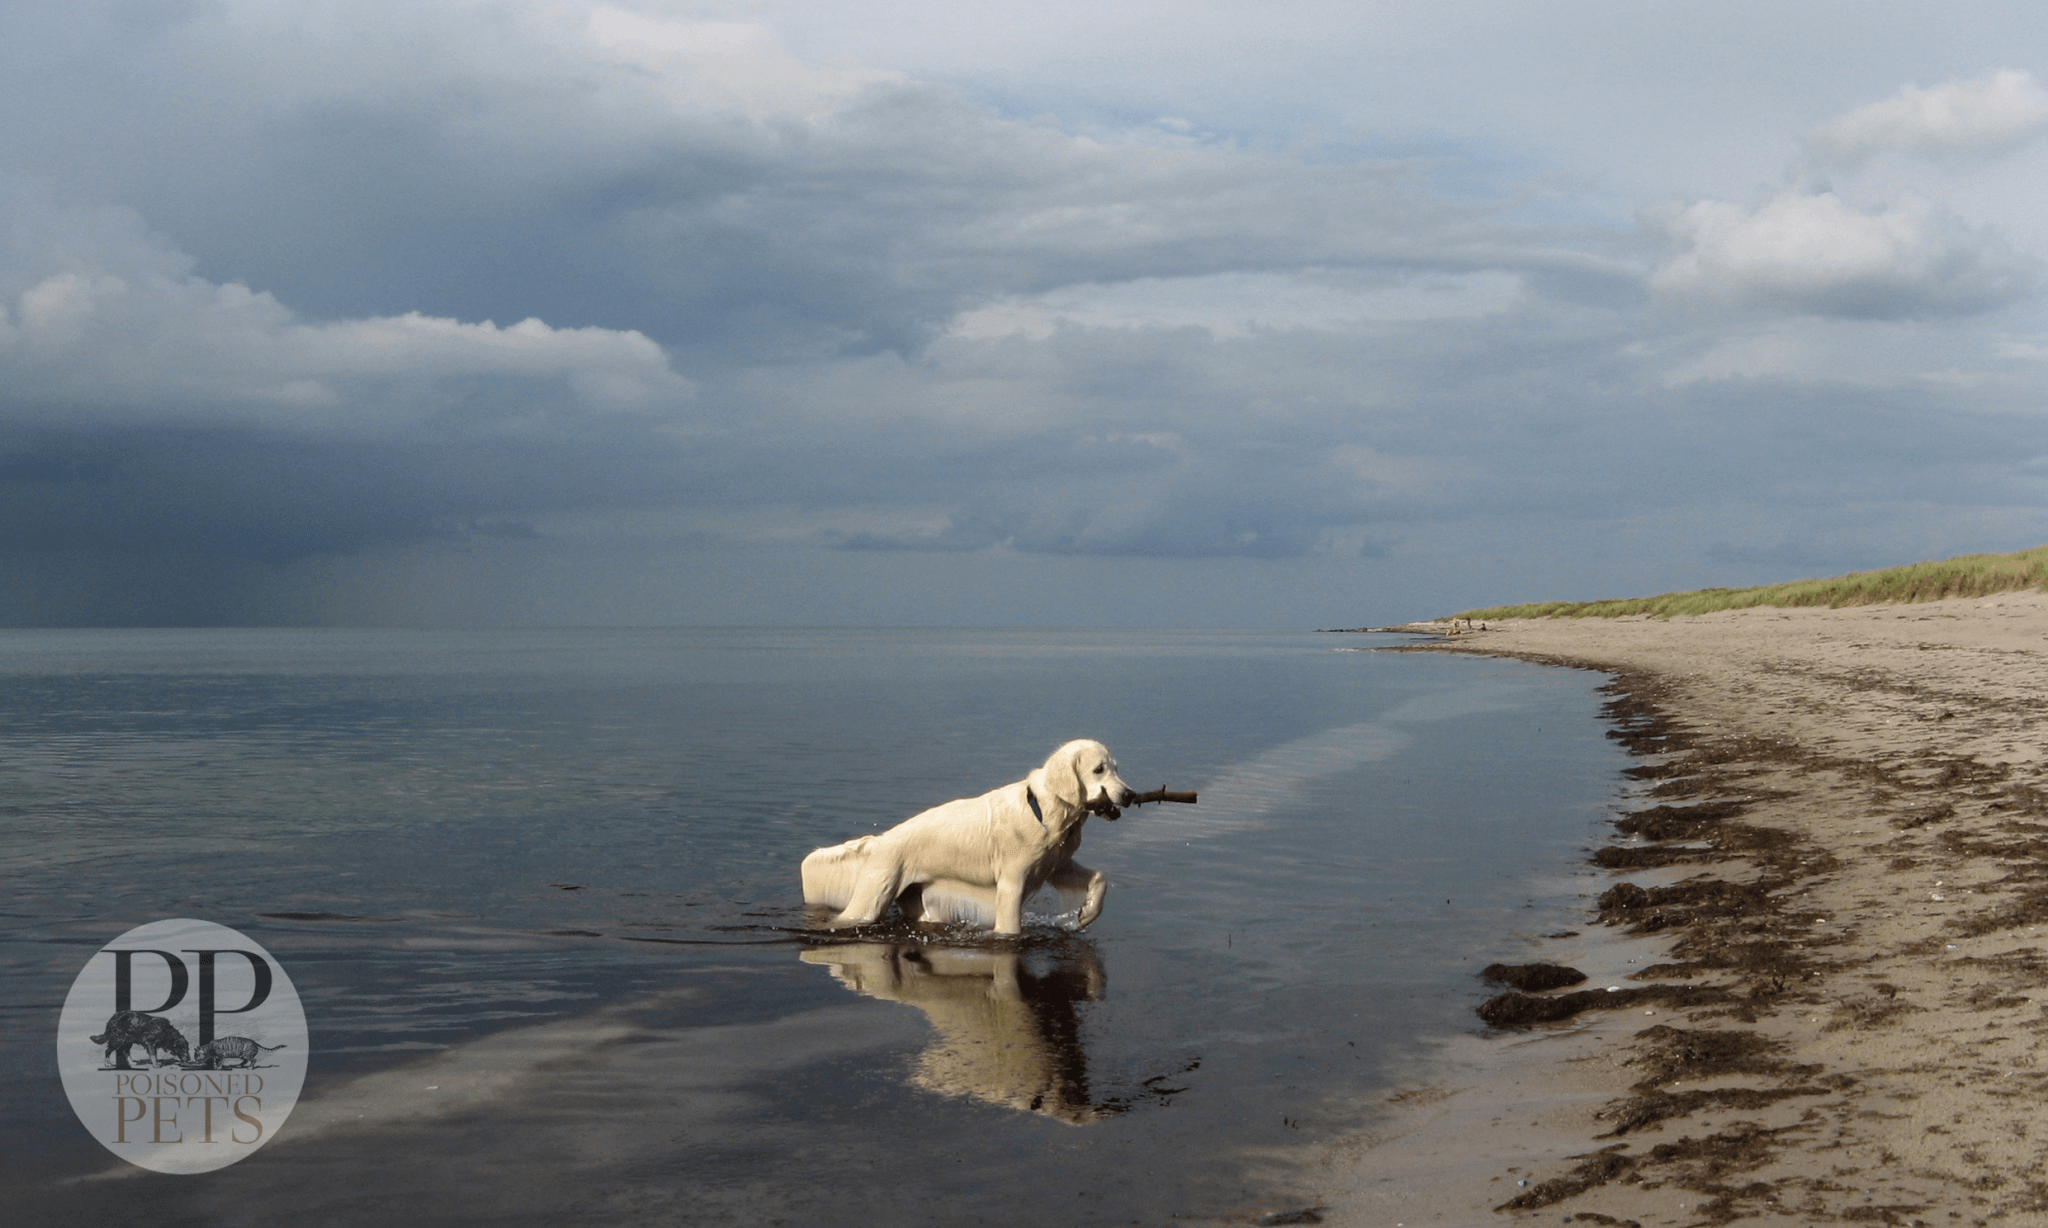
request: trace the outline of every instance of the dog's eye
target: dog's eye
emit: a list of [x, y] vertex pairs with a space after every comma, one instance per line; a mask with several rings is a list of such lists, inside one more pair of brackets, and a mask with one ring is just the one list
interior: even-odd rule
[[1103, 766], [1098, 765], [1094, 770], [1094, 774], [1103, 774], [1104, 770], [1105, 770]]

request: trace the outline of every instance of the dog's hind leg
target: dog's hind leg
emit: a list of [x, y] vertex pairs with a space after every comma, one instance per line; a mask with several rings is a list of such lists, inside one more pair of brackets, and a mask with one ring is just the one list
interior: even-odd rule
[[879, 919], [895, 900], [901, 889], [901, 867], [897, 865], [878, 865], [875, 859], [868, 859], [854, 883], [844, 910], [828, 924], [835, 927], [871, 924]]
[[942, 924], [963, 924], [991, 928], [996, 922], [996, 895], [993, 889], [950, 879], [935, 879], [919, 889], [907, 890], [900, 899], [910, 920]]
[[817, 849], [805, 857], [800, 868], [805, 904], [840, 909], [844, 908], [852, 897], [858, 880], [866, 865], [865, 851], [873, 836], [863, 836], [841, 844]]

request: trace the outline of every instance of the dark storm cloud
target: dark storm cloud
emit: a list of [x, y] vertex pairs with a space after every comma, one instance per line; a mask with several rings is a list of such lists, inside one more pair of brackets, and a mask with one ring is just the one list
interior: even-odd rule
[[1597, 259], [1504, 243], [1479, 212], [1432, 200], [1412, 167], [1305, 167], [1266, 154], [1081, 147], [1070, 137], [999, 120], [943, 88], [876, 85], [827, 119], [804, 126], [689, 116], [566, 182], [552, 164], [562, 150], [531, 148], [511, 122], [476, 133], [447, 132], [449, 113], [500, 101], [429, 94], [404, 113], [320, 104], [260, 134], [251, 157], [212, 192], [187, 202], [142, 189], [143, 210], [194, 254], [209, 277], [267, 287], [300, 309], [333, 318], [403, 312], [503, 320], [538, 315], [557, 325], [639, 329], [701, 367], [917, 348], [960, 307], [994, 294], [1028, 293], [1077, 281], [1196, 275], [1244, 267], [1557, 265], [1565, 275], [1601, 274]]
[[501, 537], [531, 534], [511, 517], [643, 499], [661, 477], [642, 458], [538, 442], [410, 439], [403, 442], [321, 439], [245, 427], [42, 428], [0, 436], [0, 518], [9, 528], [2, 551], [14, 554], [159, 553], [274, 566], [310, 556], [425, 538], [452, 538], [471, 531]]
[[[2048, 484], [2031, 461], [2048, 456], [2048, 425], [2024, 401], [1923, 384], [1906, 390], [1767, 376], [1666, 383], [1661, 366], [1623, 352], [1631, 333], [1542, 308], [1446, 330], [1410, 325], [1366, 337], [1309, 330], [1221, 341], [1193, 329], [1128, 336], [1109, 329], [1063, 334], [1042, 347], [1059, 357], [1035, 370], [1034, 386], [1055, 409], [1031, 426], [1001, 415], [1002, 434], [912, 420], [882, 430], [860, 412], [844, 423], [805, 417], [808, 446], [781, 439], [758, 462], [826, 506], [880, 502], [924, 505], [931, 515], [911, 526], [826, 529], [820, 538], [837, 550], [946, 553], [1000, 547], [1030, 553], [1169, 558], [1286, 558], [1330, 550], [1371, 553], [1431, 522], [1510, 523], [1544, 516], [1589, 525], [1693, 508], [1702, 528], [1749, 502], [1807, 524], [1829, 519], [1880, 542], [1930, 507], [2043, 510]], [[950, 350], [943, 368], [927, 375], [942, 414], [949, 381], [971, 388], [1002, 343]]]
[[[16, 58], [13, 89], [46, 112], [78, 115], [42, 137], [14, 134], [22, 164], [60, 184], [110, 188], [195, 259], [203, 277], [265, 289], [301, 312], [329, 319], [407, 313], [641, 330], [700, 365], [915, 348], [961, 306], [988, 295], [1031, 292], [1079, 281], [1324, 265], [1554, 268], [1563, 276], [1626, 275], [1617, 265], [1429, 189], [1425, 162], [1314, 166], [1275, 152], [1132, 139], [1107, 145], [996, 116], [953, 89], [888, 76], [809, 69], [764, 46], [593, 64], [587, 51], [524, 41], [508, 9], [489, 39], [435, 11], [400, 5], [386, 14], [406, 43], [396, 63], [385, 32], [342, 16], [324, 62], [297, 81], [250, 69], [249, 56], [302, 60], [311, 49], [267, 22], [196, 19], [111, 48], [78, 21], [66, 55]], [[110, 95], [148, 119], [96, 126]], [[270, 97], [261, 109], [224, 95], [252, 84]]]
[[[1691, 192], [1650, 208], [1540, 183], [1493, 187], [1500, 165], [1448, 165], [1444, 142], [1429, 157], [1345, 160], [1315, 148], [1202, 137], [1170, 118], [1090, 134], [995, 112], [983, 92], [786, 50], [763, 26], [580, 3], [257, 4], [15, 6], [1, 11], [0, 163], [0, 507], [23, 582], [11, 618], [140, 618], [150, 603], [108, 582], [126, 564], [174, 622], [257, 617], [244, 592], [310, 561], [470, 546], [513, 560], [615, 548], [618, 576], [664, 575], [663, 541], [717, 542], [739, 562], [766, 542], [829, 573], [985, 556], [1261, 565], [1401, 554], [1472, 526], [1542, 524], [1589, 553], [1654, 511], [1695, 558], [1789, 558], [1770, 526], [1805, 517], [1842, 551], [1892, 539], [1932, 506], [1961, 526], [2039, 518], [2047, 437], [2026, 412], [2041, 381], [2025, 354], [2039, 267], [2020, 244], [1870, 170], [1902, 152], [1946, 166], [2020, 149], [2043, 125], [2031, 77], [1997, 74], [1846, 111], [1832, 125], [1785, 121], [1780, 146], [1807, 128], [1811, 173], [1735, 203]], [[1968, 103], [1962, 127], [1929, 122], [1928, 97]]]

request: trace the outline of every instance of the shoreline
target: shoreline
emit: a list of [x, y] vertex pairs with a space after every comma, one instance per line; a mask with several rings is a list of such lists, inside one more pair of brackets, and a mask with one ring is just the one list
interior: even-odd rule
[[2031, 730], [2048, 686], [2048, 594], [2019, 594], [1840, 610], [1757, 608], [1678, 618], [1514, 620], [1451, 636], [1449, 623], [1399, 628], [1446, 633], [1441, 641], [1392, 649], [1497, 655], [1612, 674], [1607, 711], [1643, 791], [1611, 843], [1592, 856], [1617, 884], [1550, 959], [1583, 967], [1594, 979], [1538, 998], [1623, 986], [1566, 1021], [1493, 1032], [1447, 1046], [1442, 1066], [1467, 1086], [1418, 1088], [1395, 1096], [1391, 1129], [1337, 1142], [1322, 1158], [1325, 1223], [1576, 1222], [1638, 1225], [2031, 1222], [2048, 1208], [2048, 1130], [2031, 1139], [2033, 1107], [2048, 1087], [2048, 749]]

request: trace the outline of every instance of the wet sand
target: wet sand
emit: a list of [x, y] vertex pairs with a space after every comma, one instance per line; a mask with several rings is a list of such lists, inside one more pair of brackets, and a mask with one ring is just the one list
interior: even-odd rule
[[[1911, 605], [1831, 610], [1749, 610], [1667, 620], [1514, 620], [1420, 646], [1423, 650], [1489, 653], [1607, 672], [1615, 733], [1635, 755], [1640, 795], [1597, 860], [1613, 884], [1544, 958], [1581, 967], [1592, 979], [1536, 999], [1596, 991], [1570, 1018], [1457, 1039], [1395, 1099], [1387, 1128], [1345, 1140], [1323, 1156], [1323, 1222], [1349, 1224], [1533, 1222], [1659, 1225], [1865, 1222], [1932, 1225], [2048, 1222], [2048, 1127], [2037, 1123], [2048, 1074], [2048, 749], [2039, 726], [2048, 710], [2048, 595], [2032, 593]], [[1540, 1013], [1545, 1004], [1516, 999], [1505, 1006]]]

